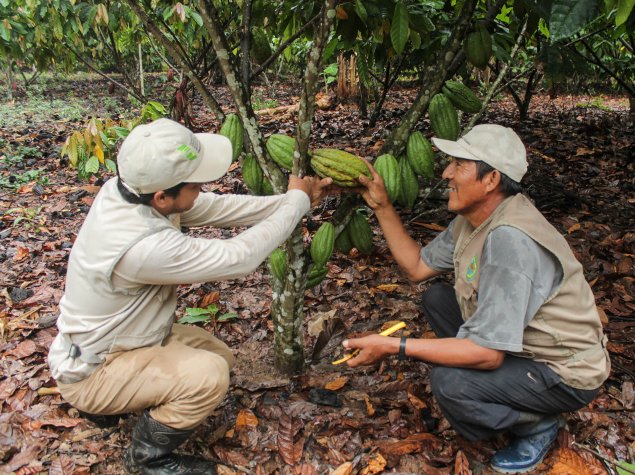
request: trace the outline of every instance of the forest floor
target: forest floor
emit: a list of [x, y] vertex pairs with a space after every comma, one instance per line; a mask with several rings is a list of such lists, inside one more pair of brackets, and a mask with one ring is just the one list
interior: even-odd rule
[[[302, 374], [286, 378], [273, 371], [273, 329], [270, 317], [271, 290], [265, 265], [243, 279], [179, 286], [178, 317], [188, 308], [217, 304], [221, 313], [236, 313], [238, 318], [203, 327], [230, 345], [237, 359], [228, 395], [214, 414], [180, 450], [222, 462], [220, 473], [307, 475], [327, 473], [351, 460], [354, 474], [401, 473], [451, 474], [490, 473], [489, 457], [509, 440], [506, 434], [478, 443], [469, 442], [452, 429], [430, 394], [428, 363], [390, 359], [377, 366], [354, 369], [329, 363], [342, 355], [342, 339], [378, 330], [389, 321], [404, 321], [411, 337], [433, 338], [420, 306], [421, 294], [432, 282], [413, 284], [403, 276], [389, 253], [376, 219], [372, 218], [375, 242], [372, 255], [335, 253], [328, 264], [330, 272], [320, 286], [306, 292], [304, 338], [306, 365]], [[106, 94], [107, 85], [99, 78], [43, 82], [11, 103], [0, 103], [0, 393], [0, 464], [8, 474], [124, 473], [120, 458], [129, 441], [137, 415], [90, 417], [71, 407], [59, 394], [46, 363], [47, 350], [58, 330], [44, 324], [57, 314], [72, 244], [102, 182], [83, 183], [59, 156], [66, 137], [89, 117], [120, 119], [136, 112], [124, 96]], [[535, 473], [562, 474], [614, 474], [611, 461], [633, 462], [635, 443], [635, 272], [635, 124], [624, 97], [563, 94], [554, 100], [541, 93], [533, 99], [529, 119], [521, 122], [512, 99], [500, 96], [481, 120], [511, 127], [521, 136], [528, 150], [529, 171], [523, 183], [528, 196], [569, 242], [593, 290], [608, 339], [613, 371], [592, 405], [566, 415], [568, 427]], [[337, 148], [374, 159], [387, 131], [393, 128], [416, 95], [416, 90], [397, 86], [390, 94], [376, 127], [371, 128], [355, 106], [344, 105], [316, 112], [311, 147]], [[412, 210], [397, 209], [412, 236], [425, 246], [451, 222], [440, 179], [444, 164], [438, 162], [434, 180], [421, 180], [422, 193], [428, 197]], [[278, 85], [275, 100], [263, 89], [256, 92], [256, 109], [297, 103], [300, 92], [296, 83]], [[331, 197], [310, 212], [304, 222], [306, 240], [335, 209], [339, 198]], [[261, 116], [262, 132], [291, 134], [296, 124], [295, 114]], [[207, 187], [217, 193], [247, 193], [237, 165], [222, 180]], [[218, 131], [219, 125], [197, 96], [192, 99], [196, 131]], [[229, 238], [243, 229], [189, 228], [190, 235], [211, 238]], [[167, 100], [176, 90], [157, 77], [147, 82], [157, 96]], [[214, 90], [227, 113], [232, 103], [225, 88]], [[417, 128], [430, 138], [429, 122], [423, 119]], [[319, 399], [328, 392], [334, 401]]]

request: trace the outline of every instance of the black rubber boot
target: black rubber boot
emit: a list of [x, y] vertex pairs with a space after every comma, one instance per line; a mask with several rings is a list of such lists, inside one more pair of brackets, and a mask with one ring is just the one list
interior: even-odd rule
[[171, 453], [188, 439], [194, 430], [182, 430], [171, 428], [152, 419], [147, 411], [143, 411], [133, 432], [132, 444], [124, 452], [124, 468], [130, 474], [157, 475], [217, 475], [215, 464]]

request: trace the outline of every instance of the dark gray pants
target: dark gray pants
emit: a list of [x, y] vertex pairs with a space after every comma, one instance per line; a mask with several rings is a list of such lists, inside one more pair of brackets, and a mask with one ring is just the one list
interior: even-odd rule
[[[500, 368], [491, 371], [438, 366], [431, 371], [430, 380], [432, 391], [439, 406], [453, 428], [472, 441], [481, 440], [511, 428], [518, 420], [520, 411], [535, 413], [553, 414], [577, 410], [591, 403], [600, 389], [584, 390], [572, 388], [561, 382], [557, 374], [545, 364], [507, 354]], [[463, 322], [453, 286], [445, 284], [432, 285], [424, 294], [422, 303], [425, 316], [438, 338], [454, 338]]]

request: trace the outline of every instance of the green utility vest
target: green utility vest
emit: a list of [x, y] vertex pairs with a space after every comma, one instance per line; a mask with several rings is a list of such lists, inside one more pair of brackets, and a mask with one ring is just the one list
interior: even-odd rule
[[589, 390], [599, 387], [610, 374], [610, 360], [606, 347], [606, 341], [592, 291], [584, 277], [582, 268], [565, 240], [524, 195], [518, 194], [505, 200], [484, 223], [476, 229], [462, 215], [457, 218], [453, 234], [454, 244], [455, 290], [464, 321], [468, 320], [477, 310], [482, 251], [488, 234], [499, 226], [511, 226], [520, 230], [555, 255], [563, 269], [563, 279], [559, 287], [543, 304], [525, 329], [523, 336], [523, 351], [514, 355], [545, 363], [558, 374], [562, 382], [574, 388]]

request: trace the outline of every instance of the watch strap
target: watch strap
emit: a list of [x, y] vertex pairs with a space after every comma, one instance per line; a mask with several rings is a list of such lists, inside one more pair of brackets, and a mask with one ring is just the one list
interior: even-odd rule
[[409, 359], [406, 355], [406, 344], [407, 338], [404, 334], [404, 336], [402, 336], [400, 342], [398, 355], [398, 359], [403, 360]]

